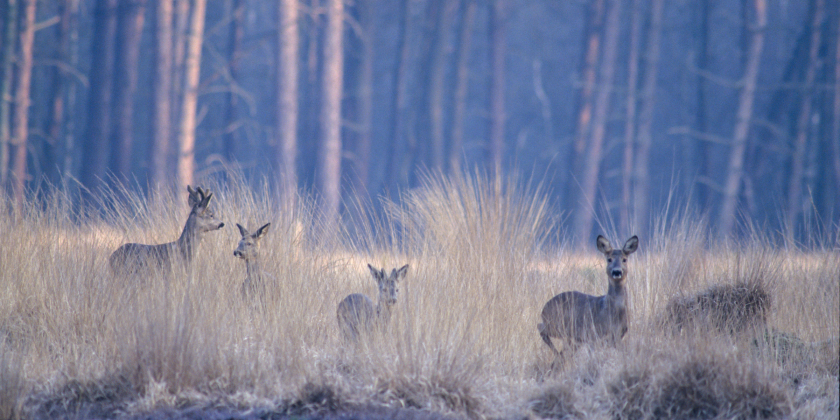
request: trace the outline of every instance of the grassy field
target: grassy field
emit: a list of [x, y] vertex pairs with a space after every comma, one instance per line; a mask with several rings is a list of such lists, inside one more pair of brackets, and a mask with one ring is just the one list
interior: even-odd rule
[[[838, 417], [838, 334], [840, 330], [840, 249], [836, 224], [807, 247], [775, 245], [759, 232], [737, 243], [713, 240], [701, 218], [670, 216], [630, 259], [628, 283], [632, 313], [629, 332], [618, 346], [584, 346], [564, 363], [555, 359], [536, 331], [542, 305], [555, 294], [571, 289], [598, 295], [606, 293], [605, 263], [593, 243], [573, 248], [556, 229], [557, 211], [536, 188], [486, 182], [477, 176], [459, 180], [429, 179], [425, 187], [406, 193], [401, 205], [386, 202], [384, 216], [372, 217], [364, 204], [350, 205], [355, 222], [336, 227], [319, 226], [311, 203], [301, 198], [294, 209], [282, 210], [265, 190], [255, 191], [240, 183], [207, 186], [215, 193], [211, 207], [228, 226], [206, 235], [191, 266], [133, 279], [115, 279], [109, 272], [107, 258], [122, 242], [163, 243], [178, 237], [189, 212], [179, 204], [183, 197], [160, 193], [148, 199], [116, 192], [104, 214], [80, 215], [60, 192], [17, 209], [5, 198], [0, 222], [0, 418], [180, 417], [205, 418], [333, 417], [434, 418], [827, 418]], [[674, 331], [662, 313], [670, 300], [700, 293], [713, 285], [755, 283], [772, 297], [766, 325], [748, 333], [730, 334], [705, 327]], [[347, 294], [361, 291], [375, 300], [377, 291], [366, 264], [388, 268], [411, 264], [387, 332], [355, 343], [344, 343], [336, 326], [336, 304]], [[263, 308], [239, 294], [245, 275], [244, 263], [232, 255], [239, 238], [236, 222], [251, 229], [272, 222], [260, 248], [267, 292]], [[605, 235], [618, 247], [632, 232], [606, 231]]]

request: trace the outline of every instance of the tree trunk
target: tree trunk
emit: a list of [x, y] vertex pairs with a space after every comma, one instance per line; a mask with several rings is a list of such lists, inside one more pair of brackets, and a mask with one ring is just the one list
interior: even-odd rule
[[121, 0], [118, 7], [117, 35], [114, 74], [113, 107], [114, 117], [110, 135], [111, 151], [110, 168], [118, 182], [126, 183], [130, 178], [132, 170], [134, 98], [137, 86], [139, 51], [145, 12], [145, 0]]
[[186, 186], [194, 184], [193, 180], [195, 169], [195, 133], [197, 124], [196, 115], [199, 80], [200, 76], [201, 54], [203, 39], [206, 4], [206, 0], [195, 0], [192, 13], [185, 60], [184, 89], [181, 111], [178, 139], [179, 146], [178, 169], [178, 190], [182, 191]]
[[[712, 11], [711, 0], [701, 0], [699, 41], [697, 68], [702, 72], [708, 71], [710, 52], [709, 41], [710, 35], [710, 18]], [[695, 122], [697, 132], [705, 134], [708, 130], [707, 123], [706, 77], [702, 74], [697, 77], [696, 95], [697, 99], [697, 110]], [[706, 141], [698, 140], [696, 149], [697, 171], [698, 177], [709, 178], [709, 148]], [[697, 182], [697, 201], [700, 208], [708, 208], [710, 204], [708, 186]]]
[[625, 233], [631, 231], [630, 220], [630, 211], [632, 203], [631, 188], [635, 134], [639, 56], [639, 47], [642, 15], [641, 0], [632, 0], [631, 21], [628, 64], [628, 90], [626, 106], [622, 176], [622, 203], [620, 215], [620, 228]]
[[587, 27], [585, 31], [585, 44], [581, 66], [581, 90], [578, 98], [577, 117], [575, 131], [575, 140], [573, 144], [573, 156], [582, 156], [586, 147], [586, 140], [589, 136], [589, 132], [591, 124], [593, 97], [595, 87], [599, 56], [601, 55], [601, 46], [605, 12], [606, 7], [605, 0], [590, 0], [588, 11]]
[[[242, 41], [244, 34], [244, 20], [245, 5], [243, 0], [233, 0], [230, 6], [231, 18], [227, 52], [228, 69], [230, 77], [229, 82], [232, 88], [239, 83], [240, 61], [242, 53]], [[231, 90], [226, 94], [225, 109], [225, 119], [223, 139], [225, 161], [230, 163], [237, 161], [239, 139], [238, 132], [238, 113], [239, 95]], [[279, 7], [286, 2], [278, 2]], [[282, 29], [277, 33], [282, 37]]]
[[342, 124], [341, 117], [341, 104], [343, 85], [343, 23], [344, 7], [343, 0], [328, 0], [327, 5], [327, 22], [324, 40], [324, 63], [321, 111], [321, 141], [319, 153], [319, 189], [323, 202], [323, 214], [328, 224], [337, 220], [340, 202], [340, 183], [342, 144], [341, 133]]
[[592, 127], [582, 181], [582, 194], [575, 216], [576, 236], [578, 241], [588, 241], [592, 228], [594, 213], [595, 196], [598, 183], [603, 144], [606, 133], [606, 125], [613, 85], [616, 62], [618, 37], [620, 26], [619, 20], [622, 6], [622, 0], [611, 0], [608, 9], [608, 13], [604, 36], [604, 52], [601, 64], [599, 81], [600, 87], [597, 92], [595, 100], [592, 118]]
[[820, 60], [819, 53], [822, 35], [821, 31], [825, 4], [825, 0], [812, 0], [813, 18], [810, 29], [809, 56], [804, 81], [804, 88], [800, 110], [797, 120], [797, 131], [793, 148], [792, 169], [788, 191], [788, 200], [786, 212], [786, 227], [788, 238], [792, 239], [799, 216], [803, 209], [802, 194], [802, 182], [807, 141], [811, 123], [811, 114], [814, 97], [814, 85], [816, 78], [817, 69]]
[[278, 3], [279, 26], [277, 43], [278, 47], [277, 58], [278, 78], [276, 84], [277, 91], [276, 96], [278, 102], [276, 107], [277, 157], [278, 174], [281, 187], [281, 192], [287, 204], [292, 205], [297, 192], [297, 145], [299, 73], [299, 9], [297, 0], [283, 0]]
[[432, 56], [429, 106], [431, 139], [430, 156], [430, 167], [437, 172], [444, 171], [445, 123], [444, 114], [445, 100], [444, 96], [446, 68], [446, 58], [449, 53], [450, 40], [448, 35], [453, 24], [456, 1], [447, 1], [440, 9], [441, 21], [437, 29], [436, 44], [433, 49]]
[[[64, 164], [63, 157], [70, 153], [64, 141], [66, 132], [65, 127], [66, 120], [65, 116], [67, 107], [66, 96], [69, 85], [65, 71], [54, 65], [50, 70], [50, 77], [51, 81], [49, 106], [47, 120], [47, 135], [43, 150], [45, 181], [57, 184], [61, 179], [64, 172]], [[52, 58], [58, 62], [72, 66], [70, 47], [71, 30], [74, 25], [76, 1], [72, 0], [62, 0], [58, 5], [59, 21], [55, 29], [55, 44]]]
[[14, 73], [14, 63], [17, 40], [17, 20], [18, 15], [17, 0], [8, 0], [6, 10], [3, 35], [2, 71], [3, 79], [0, 85], [0, 191], [6, 187], [9, 170], [9, 152], [11, 140], [11, 107], [12, 101], [5, 99], [11, 97]]
[[634, 191], [634, 221], [633, 225], [639, 234], [644, 235], [649, 234], [650, 208], [650, 195], [649, 156], [652, 143], [652, 128], [658, 72], [658, 64], [660, 53], [660, 41], [662, 29], [662, 20], [664, 0], [654, 0], [651, 5], [651, 18], [646, 51], [647, 58], [645, 64], [639, 122], [637, 137], [637, 149], [635, 157], [635, 166], [633, 187]]
[[[835, 191], [840, 190], [840, 28], [837, 28], [838, 36], [835, 40], [834, 83], [833, 92], [833, 120], [831, 142], [831, 149], [835, 180]], [[835, 18], [835, 25], [840, 27], [840, 4], [838, 4], [834, 14]], [[835, 192], [835, 195], [837, 208], [840, 208], [840, 193]]]
[[152, 118], [152, 136], [150, 144], [150, 172], [152, 185], [161, 186], [169, 183], [173, 174], [171, 167], [171, 151], [170, 138], [172, 134], [172, 121], [173, 25], [173, 0], [157, 0], [155, 4], [155, 61], [153, 83], [154, 96]]
[[373, 0], [356, 1], [355, 16], [359, 23], [358, 70], [357, 68], [358, 77], [354, 103], [349, 112], [353, 114], [353, 119], [357, 128], [354, 134], [353, 158], [350, 172], [355, 191], [360, 194], [367, 195], [369, 186], [370, 159], [371, 153], [372, 131], [374, 45], [373, 41], [375, 29], [373, 15], [375, 4]]
[[95, 7], [94, 25], [92, 41], [92, 56], [90, 82], [90, 90], [88, 94], [88, 100], [87, 125], [84, 137], [82, 165], [80, 171], [80, 179], [90, 193], [95, 196], [99, 194], [99, 190], [106, 175], [109, 153], [107, 138], [110, 126], [114, 57], [114, 46], [116, 30], [116, 16], [117, 0], [97, 0]]
[[506, 37], [507, 0], [494, 0], [490, 7], [490, 49], [491, 80], [490, 87], [490, 128], [489, 132], [490, 140], [488, 152], [488, 165], [493, 176], [500, 176], [502, 168], [502, 158], [504, 151], [504, 144], [506, 113], [505, 109]]
[[401, 1], [400, 6], [396, 49], [398, 56], [395, 68], [392, 89], [393, 96], [391, 109], [392, 113], [385, 174], [384, 189], [390, 194], [396, 195], [396, 188], [401, 177], [402, 147], [405, 128], [405, 120], [407, 109], [407, 95], [406, 76], [410, 50], [406, 40], [410, 10], [408, 1]]
[[462, 151], [464, 140], [464, 125], [469, 77], [469, 71], [468, 62], [471, 45], [472, 27], [476, 9], [476, 4], [474, 0], [464, 0], [462, 21], [459, 27], [458, 46], [454, 60], [456, 77], [454, 92], [451, 142], [449, 152], [449, 164], [450, 172], [456, 174], [460, 172]]
[[31, 101], [30, 92], [32, 74], [34, 34], [35, 30], [36, 0], [25, 0], [23, 4], [23, 13], [22, 26], [20, 34], [20, 51], [15, 99], [14, 126], [14, 135], [12, 142], [15, 147], [12, 171], [13, 175], [13, 192], [15, 201], [20, 205], [24, 201], [25, 184], [27, 177], [28, 114]]
[[756, 21], [751, 35], [750, 46], [742, 82], [743, 86], [740, 93], [737, 115], [724, 190], [724, 198], [720, 215], [720, 232], [722, 236], [731, 235], [735, 222], [735, 215], [743, 172], [744, 154], [751, 122], [760, 60], [762, 55], [764, 39], [764, 32], [767, 20], [766, 0], [753, 0]]

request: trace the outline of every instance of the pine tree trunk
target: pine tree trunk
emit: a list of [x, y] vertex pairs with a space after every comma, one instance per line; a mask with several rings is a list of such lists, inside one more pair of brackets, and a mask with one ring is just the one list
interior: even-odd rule
[[441, 7], [441, 22], [437, 29], [436, 44], [432, 52], [432, 57], [429, 106], [431, 139], [430, 152], [430, 168], [441, 173], [444, 169], [444, 152], [445, 142], [444, 133], [445, 129], [444, 108], [444, 99], [446, 60], [448, 53], [449, 37], [448, 35], [454, 19], [456, 1], [448, 1]]
[[502, 168], [502, 158], [504, 151], [504, 144], [506, 113], [505, 108], [506, 38], [507, 0], [493, 0], [490, 7], [490, 49], [491, 80], [490, 87], [490, 127], [489, 131], [490, 141], [488, 152], [488, 166], [493, 176], [500, 176]]
[[29, 107], [31, 102], [30, 91], [32, 77], [33, 55], [36, 9], [36, 0], [24, 0], [22, 26], [20, 33], [20, 53], [17, 74], [17, 82], [15, 98], [14, 127], [14, 135], [12, 141], [15, 147], [12, 171], [13, 175], [13, 193], [15, 201], [20, 205], [24, 199], [25, 185], [27, 178], [28, 115]]
[[618, 37], [620, 26], [619, 19], [622, 7], [622, 0], [611, 0], [608, 7], [604, 38], [604, 52], [600, 68], [599, 87], [595, 100], [592, 118], [592, 127], [582, 180], [582, 195], [575, 215], [576, 237], [578, 241], [588, 241], [592, 230], [596, 189], [598, 184], [604, 139], [606, 135], [606, 124], [608, 115], [616, 64]]
[[321, 141], [319, 153], [319, 191], [322, 197], [323, 214], [328, 225], [337, 220], [340, 202], [340, 184], [342, 147], [341, 130], [342, 125], [341, 116], [341, 103], [343, 87], [343, 23], [344, 7], [343, 0], [329, 0], [326, 5], [327, 15], [327, 24], [324, 39], [324, 69], [322, 77], [321, 130]]
[[278, 78], [276, 82], [277, 94], [276, 118], [277, 146], [277, 163], [281, 192], [287, 204], [292, 204], [297, 192], [297, 156], [298, 150], [297, 139], [298, 117], [299, 68], [298, 64], [300, 60], [299, 11], [297, 0], [282, 0], [278, 4], [279, 27], [277, 43], [278, 47], [277, 58]]
[[730, 235], [734, 227], [736, 210], [743, 172], [744, 155], [752, 117], [759, 65], [763, 49], [764, 37], [764, 31], [767, 21], [766, 0], [753, 0], [756, 20], [751, 37], [744, 74], [742, 81], [743, 86], [740, 92], [736, 123], [734, 130], [732, 144], [724, 189], [724, 198], [720, 215], [720, 232], [722, 236]]
[[801, 105], [797, 121], [797, 131], [793, 148], [792, 169], [788, 191], [788, 200], [786, 212], [786, 226], [788, 238], [792, 239], [799, 216], [803, 209], [802, 194], [802, 182], [807, 141], [810, 130], [811, 114], [814, 97], [814, 85], [820, 58], [819, 53], [822, 35], [821, 28], [824, 15], [825, 0], [812, 0], [813, 18], [810, 29], [809, 55], [803, 84], [804, 88]]
[[161, 186], [169, 183], [173, 174], [171, 166], [171, 151], [170, 138], [172, 134], [173, 36], [173, 0], [156, 0], [155, 5], [155, 38], [154, 95], [152, 118], [152, 136], [150, 144], [150, 172], [152, 185]]
[[[631, 21], [628, 63], [628, 90], [626, 104], [622, 176], [622, 203], [620, 215], [620, 228], [625, 233], [631, 231], [630, 220], [630, 210], [632, 205], [631, 186], [633, 167], [634, 144], [635, 140], [637, 93], [639, 61], [639, 49], [642, 13], [640, 0], [632, 0], [631, 11]], [[636, 229], [636, 225], [631, 228]]]
[[187, 44], [185, 61], [184, 84], [184, 89], [178, 135], [179, 152], [178, 161], [178, 191], [184, 190], [186, 186], [194, 184], [195, 160], [195, 134], [197, 123], [196, 117], [198, 90], [205, 18], [206, 0], [195, 0], [193, 7]]
[[[56, 185], [61, 179], [64, 169], [63, 157], [69, 154], [64, 141], [66, 132], [65, 127], [66, 120], [65, 116], [67, 108], [66, 95], [70, 84], [64, 71], [56, 66], [50, 69], [50, 77], [51, 81], [49, 107], [47, 119], [47, 135], [43, 150], [43, 166], [45, 174], [44, 180]], [[55, 61], [71, 65], [70, 40], [73, 23], [75, 19], [75, 0], [61, 0], [58, 6], [59, 21], [55, 29], [55, 48], [52, 54]]]
[[634, 195], [633, 225], [638, 233], [645, 236], [649, 233], [650, 209], [650, 190], [649, 159], [652, 137], [653, 111], [654, 107], [658, 73], [658, 64], [660, 53], [660, 45], [664, 0], [653, 0], [651, 7], [651, 19], [648, 37], [642, 94], [637, 137], [637, 149], [634, 161], [635, 166], [633, 183]]
[[[240, 61], [242, 53], [242, 41], [244, 34], [244, 21], [245, 5], [243, 0], [233, 0], [230, 5], [231, 18], [227, 52], [228, 69], [230, 77], [229, 82], [232, 88], [239, 83], [240, 75]], [[239, 95], [231, 90], [226, 95], [224, 133], [223, 138], [225, 162], [231, 163], [237, 161], [239, 139], [238, 132], [239, 119], [238, 115]], [[278, 7], [284, 2], [279, 2]], [[278, 34], [282, 34], [282, 29]]]
[[407, 111], [408, 97], [406, 82], [407, 69], [410, 52], [406, 39], [408, 30], [409, 14], [410, 10], [408, 1], [401, 1], [400, 6], [396, 49], [398, 56], [395, 66], [392, 90], [392, 98], [390, 130], [386, 163], [385, 178], [383, 183], [385, 191], [391, 194], [396, 194], [395, 190], [401, 177], [402, 145], [405, 134], [405, 120]]
[[12, 102], [6, 99], [12, 96], [12, 90], [14, 71], [15, 47], [17, 43], [17, 20], [18, 13], [17, 0], [8, 0], [4, 22], [2, 60], [3, 79], [0, 85], [0, 191], [6, 187], [9, 173], [9, 168], [11, 136], [11, 106]]
[[113, 81], [114, 51], [116, 28], [116, 16], [117, 0], [97, 0], [95, 7], [94, 24], [92, 42], [92, 56], [90, 82], [90, 89], [88, 97], [87, 125], [84, 136], [82, 164], [80, 170], [80, 178], [82, 182], [93, 195], [97, 195], [102, 182], [106, 176], [109, 154], [109, 147], [107, 141], [108, 132], [111, 124], [111, 105]]
[[451, 141], [449, 152], [449, 169], [451, 173], [458, 174], [461, 169], [461, 159], [464, 140], [464, 127], [467, 93], [469, 81], [469, 71], [468, 62], [471, 45], [472, 29], [476, 8], [475, 0], [463, 0], [463, 18], [459, 26], [458, 45], [455, 58], [455, 83], [453, 103], [454, 107], [453, 111]]
[[126, 183], [130, 178], [132, 170], [134, 98], [137, 86], [138, 73], [139, 51], [145, 12], [145, 0], [121, 0], [118, 7], [116, 51], [114, 73], [113, 107], [114, 117], [110, 135], [111, 151], [110, 168], [118, 182]]

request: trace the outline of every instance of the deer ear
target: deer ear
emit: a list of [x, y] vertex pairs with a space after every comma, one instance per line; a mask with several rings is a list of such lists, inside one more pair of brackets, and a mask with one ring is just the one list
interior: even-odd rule
[[628, 239], [627, 242], [624, 244], [623, 249], [623, 254], [628, 255], [634, 252], [638, 249], [638, 245], [639, 241], [637, 236], [635, 235]]
[[368, 264], [368, 267], [373, 277], [378, 281], [382, 276], [381, 272], [370, 264]]
[[393, 269], [391, 276], [395, 279], [393, 280], [398, 280], [402, 278], [404, 278], [410, 265], [407, 264], [402, 267], [398, 269]]
[[249, 234], [248, 230], [238, 223], [236, 223], [236, 227], [237, 226], [242, 237], [249, 235]]
[[267, 223], [261, 227], [256, 231], [254, 235], [256, 239], [262, 238], [268, 231], [269, 226], [270, 228], [270, 223]]
[[597, 245], [597, 249], [601, 252], [605, 254], [612, 252], [612, 247], [609, 241], [604, 236], [600, 235], [599, 234], [596, 241]]

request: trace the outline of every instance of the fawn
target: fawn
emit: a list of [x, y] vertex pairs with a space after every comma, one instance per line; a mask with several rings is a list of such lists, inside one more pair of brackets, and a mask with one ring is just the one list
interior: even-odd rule
[[578, 344], [604, 338], [614, 343], [623, 337], [627, 330], [627, 295], [625, 289], [625, 284], [627, 273], [627, 257], [638, 249], [638, 237], [634, 236], [627, 240], [622, 249], [614, 250], [607, 239], [600, 235], [597, 239], [597, 249], [605, 255], [607, 263], [606, 273], [609, 281], [608, 294], [601, 296], [593, 296], [575, 291], [564, 292], [555, 296], [547, 302], [543, 308], [541, 316], [543, 322], [538, 324], [538, 331], [544, 342], [558, 355], [560, 354], [551, 341], [552, 337], [564, 340], [564, 350], [567, 343], [574, 349]]
[[361, 334], [371, 331], [376, 327], [383, 328], [387, 325], [390, 319], [391, 309], [396, 302], [398, 290], [397, 282], [407, 274], [408, 264], [398, 269], [392, 269], [389, 276], [384, 269], [378, 270], [368, 263], [368, 268], [378, 284], [379, 294], [378, 302], [375, 306], [371, 299], [365, 295], [357, 293], [348, 295], [338, 304], [337, 313], [338, 325], [345, 339], [355, 339]]
[[259, 241], [268, 231], [270, 223], [267, 223], [252, 233], [238, 223], [236, 225], [240, 232], [241, 238], [236, 249], [234, 250], [233, 255], [243, 260], [246, 266], [246, 277], [242, 286], [242, 295], [245, 297], [262, 296], [265, 292], [265, 288], [259, 263]]
[[113, 273], [119, 275], [127, 275], [134, 274], [151, 269], [156, 269], [163, 273], [170, 273], [172, 268], [173, 258], [180, 258], [184, 264], [189, 265], [193, 258], [197, 248], [204, 233], [220, 229], [225, 225], [215, 218], [213, 211], [207, 208], [213, 194], [198, 187], [194, 190], [187, 185], [191, 210], [180, 237], [176, 241], [163, 244], [151, 245], [132, 243], [123, 244], [109, 256], [109, 265]]

